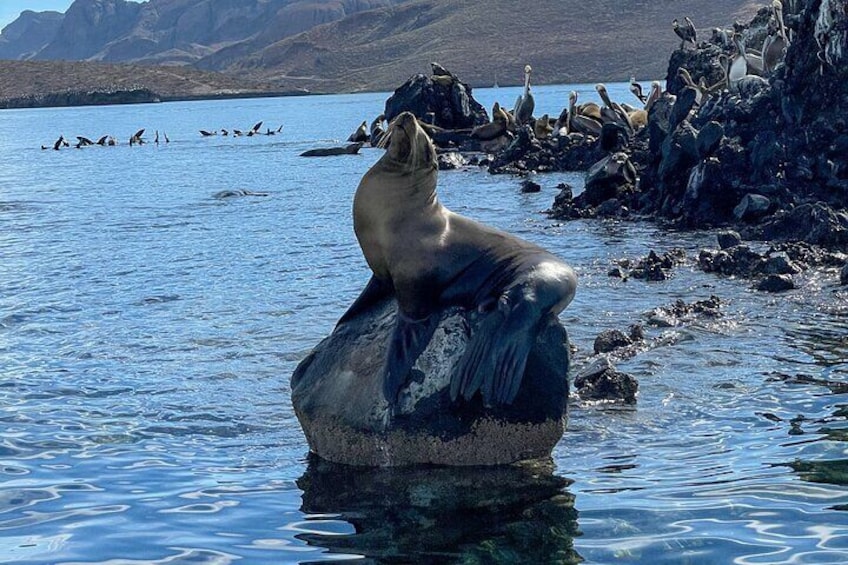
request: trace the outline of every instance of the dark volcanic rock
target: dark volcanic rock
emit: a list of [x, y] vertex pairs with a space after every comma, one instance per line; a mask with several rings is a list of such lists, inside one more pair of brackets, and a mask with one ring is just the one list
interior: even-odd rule
[[671, 327], [679, 325], [682, 321], [697, 316], [702, 316], [710, 318], [716, 318], [721, 316], [720, 308], [721, 306], [721, 301], [717, 296], [712, 296], [708, 299], [688, 304], [682, 300], [677, 300], [673, 305], [656, 308], [647, 314], [649, 324], [658, 327]]
[[628, 374], [617, 371], [607, 359], [600, 359], [584, 370], [574, 379], [575, 388], [581, 399], [595, 401], [622, 402], [626, 404], [635, 404], [638, 391], [638, 383], [635, 378]]
[[455, 77], [428, 77], [422, 74], [415, 74], [396, 90], [386, 102], [384, 114], [388, 122], [404, 111], [412, 112], [418, 119], [426, 121], [428, 115], [433, 116], [432, 124], [441, 128], [450, 130], [471, 128], [488, 122], [488, 116], [485, 109], [472, 97], [472, 88]]
[[522, 193], [536, 193], [541, 192], [541, 185], [534, 181], [527, 179], [522, 181], [520, 191]]
[[758, 231], [758, 235], [765, 239], [780, 241], [801, 241], [829, 248], [843, 249], [848, 247], [848, 216], [844, 211], [837, 212], [822, 202], [803, 204], [790, 211], [779, 214], [762, 226]]
[[292, 377], [292, 403], [312, 451], [326, 459], [347, 464], [390, 466], [415, 464], [490, 465], [547, 457], [563, 433], [568, 389], [567, 375], [569, 354], [565, 329], [555, 319], [543, 328], [530, 355], [518, 395], [510, 406], [485, 407], [478, 394], [469, 401], [451, 402], [449, 388], [451, 376], [465, 349], [470, 333], [477, 331], [477, 313], [454, 310], [443, 313], [436, 333], [413, 369], [412, 380], [401, 392], [398, 405], [392, 413], [382, 395], [382, 374], [387, 345], [394, 328], [396, 307], [394, 299], [386, 299], [367, 312], [339, 326], [301, 362]]
[[633, 342], [628, 336], [619, 330], [614, 329], [604, 331], [596, 337], [593, 348], [595, 354], [611, 352], [616, 349], [627, 346], [632, 344]]
[[780, 274], [782, 275], [772, 274], [763, 279], [757, 286], [757, 290], [774, 293], [786, 291], [795, 288], [795, 284], [790, 275]]
[[717, 238], [720, 249], [724, 250], [741, 244], [742, 240], [738, 232], [731, 230], [728, 230], [717, 233]]

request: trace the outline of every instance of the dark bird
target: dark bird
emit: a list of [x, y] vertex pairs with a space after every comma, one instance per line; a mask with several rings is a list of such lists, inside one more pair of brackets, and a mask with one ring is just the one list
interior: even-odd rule
[[630, 77], [630, 90], [639, 101], [644, 105], [647, 100], [647, 96], [643, 92], [641, 84], [637, 82], [635, 77]]
[[685, 25], [681, 26], [676, 18], [672, 22], [672, 26], [675, 33], [681, 40], [681, 50], [689, 43], [694, 48], [696, 45], [696, 32], [693, 23], [689, 17], [684, 17]]
[[211, 131], [204, 130], [200, 130], [201, 135], [204, 137], [216, 136], [217, 135], [217, 131], [209, 132]]
[[66, 143], [63, 136], [60, 136], [54, 144], [52, 149], [57, 151]]

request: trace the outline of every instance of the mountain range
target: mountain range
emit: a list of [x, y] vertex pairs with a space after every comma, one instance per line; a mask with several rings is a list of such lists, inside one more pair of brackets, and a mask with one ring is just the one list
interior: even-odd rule
[[472, 85], [515, 84], [522, 82], [525, 63], [533, 65], [535, 83], [567, 83], [605, 80], [626, 81], [631, 75], [646, 79], [664, 77], [669, 53], [680, 44], [670, 25], [673, 18], [691, 17], [702, 35], [715, 26], [728, 27], [735, 19], [746, 20], [767, 2], [748, 0], [533, 0], [519, 3], [506, 0], [158, 0], [140, 3], [123, 0], [76, 0], [65, 13], [26, 11], [0, 32], [0, 59], [34, 61], [62, 60], [178, 66], [217, 72], [283, 90], [306, 89], [315, 92], [333, 92], [393, 89], [413, 73], [428, 71], [430, 61], [438, 61]]

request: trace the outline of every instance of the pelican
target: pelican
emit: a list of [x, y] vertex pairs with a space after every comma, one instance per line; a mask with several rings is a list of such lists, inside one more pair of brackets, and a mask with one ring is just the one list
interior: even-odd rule
[[771, 73], [778, 64], [783, 60], [789, 41], [783, 19], [783, 7], [780, 0], [773, 0], [773, 8], [776, 24], [776, 30], [770, 30], [765, 40], [763, 47], [763, 66], [766, 73]]
[[595, 87], [604, 104], [601, 108], [601, 115], [604, 123], [615, 123], [620, 125], [626, 129], [628, 133], [632, 133], [632, 127], [625, 111], [617, 104], [611, 101], [605, 85], [599, 83]]
[[532, 70], [531, 65], [525, 65], [524, 72], [525, 76], [524, 91], [523, 96], [519, 96], [516, 102], [514, 112], [515, 120], [520, 126], [530, 122], [535, 106], [535, 101], [533, 96], [530, 91], [530, 77]]
[[678, 20], [674, 19], [672, 22], [672, 27], [676, 35], [682, 39], [680, 48], [683, 49], [687, 44], [691, 44], [692, 48], [696, 47], [696, 31], [690, 17], [685, 17], [686, 26], [681, 26]]
[[[762, 57], [755, 54], [751, 51], [745, 48], [744, 41], [739, 34], [734, 37], [734, 42], [736, 46], [739, 58], [743, 59], [745, 64], [744, 70], [744, 74], [751, 74], [763, 76], [763, 62]], [[741, 64], [736, 58], [731, 65], [731, 81], [734, 73], [734, 67], [741, 68]]]
[[578, 133], [592, 135], [596, 137], [600, 135], [602, 125], [600, 121], [588, 116], [581, 114], [576, 111], [576, 104], [578, 96], [577, 91], [571, 91], [569, 98], [569, 108], [568, 133]]
[[697, 108], [701, 104], [706, 88], [706, 86], [700, 82], [696, 84], [693, 80], [688, 70], [683, 67], [679, 67], [677, 75], [684, 84], [686, 86], [695, 90], [696, 94], [695, 104]]
[[645, 103], [645, 108], [646, 112], [649, 112], [651, 108], [656, 102], [660, 97], [662, 93], [662, 87], [660, 81], [653, 81], [651, 84], [651, 89]]

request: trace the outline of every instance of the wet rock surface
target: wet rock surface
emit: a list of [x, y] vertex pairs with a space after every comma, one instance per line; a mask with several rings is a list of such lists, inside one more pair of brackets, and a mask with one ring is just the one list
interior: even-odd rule
[[382, 379], [386, 350], [394, 328], [396, 305], [393, 299], [383, 301], [364, 314], [339, 326], [300, 363], [292, 378], [292, 402], [312, 452], [330, 461], [354, 465], [397, 466], [417, 464], [470, 465], [492, 465], [548, 457], [564, 431], [568, 385], [569, 354], [566, 331], [558, 321], [551, 320], [542, 330], [530, 355], [518, 395], [511, 405], [485, 407], [479, 395], [468, 401], [450, 401], [450, 377], [463, 354], [470, 334], [476, 331], [478, 320], [475, 314], [456, 309], [444, 312], [436, 333], [412, 370], [412, 380], [401, 392], [398, 406], [392, 412], [382, 395]]
[[672, 269], [676, 266], [684, 263], [686, 259], [685, 249], [673, 249], [660, 255], [652, 249], [647, 256], [636, 261], [625, 259], [619, 260], [616, 266], [609, 271], [608, 275], [626, 280], [630, 278], [652, 281], [664, 281], [672, 276]]
[[717, 318], [723, 315], [720, 310], [722, 303], [721, 299], [715, 296], [712, 296], [706, 300], [696, 301], [692, 303], [687, 303], [682, 300], [677, 300], [673, 304], [656, 308], [647, 314], [648, 325], [656, 327], [673, 327], [678, 326], [685, 321], [689, 321], [697, 317]]
[[582, 400], [591, 401], [619, 402], [626, 404], [635, 404], [637, 400], [638, 382], [631, 375], [618, 371], [608, 359], [602, 357], [584, 369], [575, 377], [574, 384], [577, 393]]

